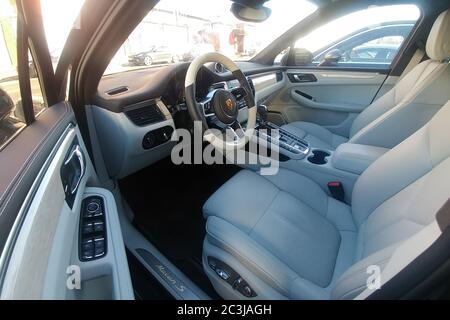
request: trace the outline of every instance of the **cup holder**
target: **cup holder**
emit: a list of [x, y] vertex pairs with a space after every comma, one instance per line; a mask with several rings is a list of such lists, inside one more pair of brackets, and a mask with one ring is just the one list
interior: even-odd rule
[[314, 155], [312, 155], [307, 158], [309, 162], [314, 163], [312, 164], [322, 165], [327, 163], [327, 159], [325, 159], [331, 155], [329, 152], [321, 150], [313, 150], [312, 153]]

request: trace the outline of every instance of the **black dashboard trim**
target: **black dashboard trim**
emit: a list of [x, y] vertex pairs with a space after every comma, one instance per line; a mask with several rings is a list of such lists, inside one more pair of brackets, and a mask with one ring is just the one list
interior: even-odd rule
[[[145, 100], [149, 100], [161, 97], [167, 92], [174, 81], [178, 82], [184, 86], [184, 78], [188, 69], [189, 63], [178, 63], [180, 64], [168, 65], [159, 67], [138, 69], [110, 75], [104, 76], [100, 82], [94, 101], [95, 104], [100, 107], [116, 113], [124, 112], [127, 107]], [[284, 71], [286, 67], [280, 66], [270, 66], [258, 64], [250, 62], [240, 62], [238, 65], [246, 76], [251, 76], [275, 72]], [[214, 71], [214, 64], [204, 66], [199, 74], [210, 85], [218, 82], [231, 80], [235, 78], [230, 71], [219, 74]], [[122, 86], [126, 86], [128, 91], [111, 96], [108, 92]]]

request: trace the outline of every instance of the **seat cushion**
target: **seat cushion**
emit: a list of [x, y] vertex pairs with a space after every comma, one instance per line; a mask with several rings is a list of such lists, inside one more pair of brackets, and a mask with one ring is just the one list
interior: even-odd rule
[[[253, 273], [258, 279], [246, 279], [253, 288], [261, 287], [259, 280], [272, 287], [277, 293], [289, 298], [310, 299], [323, 299], [329, 297], [331, 285], [339, 275], [352, 265], [356, 248], [356, 228], [348, 206], [329, 197], [317, 184], [305, 177], [281, 168], [277, 175], [264, 177], [247, 170], [241, 171], [220, 188], [204, 205], [204, 213], [207, 218], [207, 236], [204, 249], [205, 261], [207, 256], [217, 257], [224, 251], [235, 259], [236, 263], [232, 266], [240, 275]], [[221, 280], [212, 272], [208, 272], [212, 282], [224, 298], [236, 298], [232, 288], [221, 285]]]
[[311, 147], [316, 148], [328, 150], [335, 150], [339, 145], [348, 141], [348, 138], [331, 133], [329, 130], [316, 124], [307, 122], [298, 121], [282, 126], [282, 128], [297, 136], [301, 137], [309, 142]]

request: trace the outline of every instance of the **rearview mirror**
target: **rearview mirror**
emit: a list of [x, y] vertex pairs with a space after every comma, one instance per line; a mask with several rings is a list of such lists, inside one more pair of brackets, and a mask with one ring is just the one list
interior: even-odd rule
[[243, 21], [252, 22], [262, 22], [268, 19], [271, 14], [271, 10], [268, 8], [262, 5], [258, 7], [252, 7], [248, 6], [238, 3], [233, 3], [231, 7], [231, 11], [235, 17]]
[[342, 57], [342, 53], [341, 50], [337, 49], [333, 49], [331, 50], [324, 55], [323, 61], [320, 62], [319, 66], [336, 66], [339, 61], [340, 61]]

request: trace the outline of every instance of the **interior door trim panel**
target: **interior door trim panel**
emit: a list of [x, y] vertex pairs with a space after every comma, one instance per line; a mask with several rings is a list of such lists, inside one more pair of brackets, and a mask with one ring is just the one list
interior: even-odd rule
[[[290, 83], [290, 95], [292, 99], [300, 107], [304, 107], [316, 109], [327, 110], [335, 112], [359, 113], [367, 107], [373, 100], [382, 85], [386, 79], [386, 75], [375, 72], [361, 72], [356, 70], [352, 72], [346, 71], [322, 70], [310, 71], [316, 77], [317, 81], [313, 82], [298, 82]], [[306, 70], [300, 69], [295, 70], [291, 69], [287, 73], [298, 74], [302, 73]], [[295, 93], [297, 90], [304, 94]], [[311, 98], [304, 96], [309, 95]]]
[[[11, 233], [8, 240], [9, 250], [4, 251], [1, 258], [4, 274], [0, 296], [4, 299], [130, 299], [134, 298], [116, 204], [113, 196], [108, 190], [97, 188], [86, 188], [86, 184], [93, 185], [97, 184], [97, 178], [91, 162], [86, 158], [85, 171], [77, 185], [72, 209], [67, 203], [60, 172], [63, 165], [74, 146], [78, 146], [80, 151], [87, 155], [78, 127], [70, 126], [61, 138], [62, 142], [54, 147], [54, 151], [47, 160], [48, 164], [41, 169], [42, 177], [38, 177], [34, 183], [35, 188], [31, 190], [28, 196], [29, 201], [23, 204], [20, 215], [13, 226], [17, 233]], [[79, 258], [79, 227], [81, 203], [84, 198], [94, 195], [103, 199], [105, 210], [105, 225], [109, 250], [100, 258], [94, 261], [81, 262]], [[81, 289], [67, 287], [68, 271], [72, 266], [80, 269]], [[5, 256], [7, 252], [11, 253], [9, 257]]]
[[56, 144], [40, 170], [25, 198], [19, 210], [13, 225], [9, 233], [0, 257], [0, 289], [2, 288], [7, 268], [9, 264], [11, 256], [21, 228], [27, 213], [35, 196], [48, 168], [49, 168], [51, 161], [69, 133], [73, 129], [73, 125], [70, 123]]
[[[376, 84], [380, 84], [379, 80], [381, 75], [384, 80], [386, 76], [376, 71], [369, 72], [365, 72], [357, 70], [350, 71], [340, 70], [316, 70], [294, 69], [290, 69], [286, 72], [289, 74], [313, 74], [317, 78], [317, 82], [324, 84], [328, 82], [332, 82], [333, 84], [337, 80], [345, 81], [345, 84], [358, 84], [362, 80], [366, 80], [370, 83]], [[312, 84], [315, 85], [316, 83]]]
[[2, 250], [19, 211], [36, 177], [60, 138], [70, 123], [74, 121], [74, 116], [69, 104], [64, 102], [48, 108], [37, 117], [36, 121], [26, 128], [0, 152], [0, 161], [7, 170], [0, 170], [0, 251]]
[[322, 109], [341, 112], [355, 113], [359, 113], [367, 106], [362, 104], [358, 104], [344, 103], [346, 104], [332, 103], [318, 102], [316, 98], [308, 94], [298, 90], [299, 89], [291, 89], [291, 97], [298, 103], [302, 106], [311, 108]]
[[11, 254], [8, 262], [1, 267], [7, 269], [2, 285], [0, 298], [5, 299], [13, 299], [17, 298], [27, 299], [40, 298], [48, 261], [60, 211], [64, 203], [64, 196], [62, 185], [56, 182], [60, 180], [59, 169], [68, 149], [76, 135], [72, 125], [67, 132], [62, 136], [63, 142], [55, 148], [57, 152], [49, 157], [49, 165], [41, 169], [44, 177], [38, 177], [33, 185], [38, 189], [29, 194], [30, 204], [24, 203], [14, 227], [18, 234], [15, 241], [9, 241], [15, 235], [11, 233], [8, 241], [10, 246]]
[[329, 66], [324, 67], [314, 66], [300, 66], [302, 67], [294, 66], [287, 66], [284, 68], [288, 71], [294, 69], [300, 69], [305, 70], [305, 72], [328, 71], [333, 71], [340, 72], [344, 71], [349, 72], [356, 72], [377, 73], [386, 75], [390, 74], [391, 69], [381, 68], [370, 67], [348, 66], [335, 66], [337, 67]]
[[[315, 123], [325, 127], [335, 134], [348, 136], [352, 120], [368, 106], [372, 103], [379, 91], [384, 89], [383, 85], [386, 81], [386, 75], [376, 70], [364, 71], [357, 69], [348, 70], [336, 69], [305, 68], [301, 67], [296, 68], [288, 67], [285, 74], [286, 82], [284, 86], [279, 92], [272, 95], [267, 103], [270, 113], [279, 114], [277, 118], [279, 122], [305, 121]], [[318, 80], [313, 82], [294, 82], [289, 79], [289, 74], [312, 74]]]

